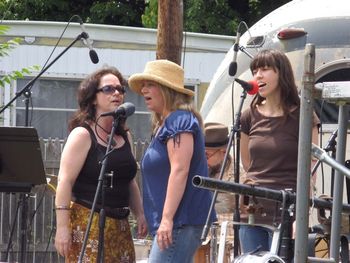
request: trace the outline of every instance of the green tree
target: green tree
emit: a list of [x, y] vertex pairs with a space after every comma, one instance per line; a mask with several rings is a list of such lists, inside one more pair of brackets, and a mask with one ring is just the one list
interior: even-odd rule
[[101, 1], [97, 1], [93, 3], [90, 9], [90, 13], [89, 22], [95, 23], [99, 23], [108, 24], [129, 26], [133, 26], [142, 27], [142, 22], [141, 17], [143, 13], [145, 8], [145, 4], [144, 0], [140, 0], [132, 1], [126, 0], [124, 1], [107, 1], [103, 2]]
[[249, 0], [247, 1], [229, 1], [232, 8], [236, 10], [241, 14], [242, 14], [241, 19], [246, 22], [249, 26], [251, 26], [257, 22], [259, 20], [274, 10], [283, 5], [289, 2], [291, 2], [291, 0]]
[[[2, 14], [2, 19], [23, 20], [25, 19], [43, 21], [68, 21], [74, 14], [78, 14], [82, 18], [84, 22], [103, 24], [157, 28], [158, 0], [73, 0], [0, 0], [0, 14]], [[240, 21], [246, 22], [249, 27], [266, 15], [291, 0], [183, 0], [184, 10], [184, 30], [192, 32], [218, 34], [235, 35], [237, 26]]]
[[[184, 4], [184, 30], [186, 31], [204, 33], [219, 34], [234, 35], [237, 29], [238, 23], [242, 21], [246, 22], [248, 26], [251, 26], [263, 17], [280, 6], [291, 1], [289, 0], [218, 0], [183, 0]], [[158, 0], [149, 0], [142, 18], [143, 25], [146, 27], [155, 28], [157, 27], [157, 16]]]
[[[217, 34], [233, 34], [239, 21], [239, 14], [230, 8], [226, 0], [184, 0], [184, 30], [190, 32]], [[142, 19], [144, 27], [157, 28], [158, 0], [149, 0]]]
[[236, 32], [236, 28], [239, 22], [240, 18], [239, 13], [230, 8], [226, 0], [186, 0], [184, 3], [184, 27], [186, 31], [195, 32], [207, 33], [212, 34], [222, 34], [231, 35]]
[[142, 26], [141, 17], [145, 8], [145, 0], [139, 0], [100, 1], [90, 0], [24, 0], [26, 1], [20, 0], [0, 0], [0, 14], [3, 14], [3, 19], [14, 20], [25, 20], [25, 19], [41, 21], [68, 21], [74, 14], [78, 14], [85, 22], [114, 25], [135, 26]]
[[148, 2], [146, 6], [144, 14], [142, 16], [142, 21], [143, 25], [147, 28], [157, 28], [157, 24], [158, 20], [157, 21], [158, 13], [158, 0], [148, 0]]
[[0, 14], [2, 14], [2, 19], [15, 20], [25, 20], [27, 19], [32, 20], [45, 21], [49, 20], [54, 21], [65, 21], [70, 12], [69, 0], [12, 0], [11, 1], [5, 0], [1, 0], [0, 9]]

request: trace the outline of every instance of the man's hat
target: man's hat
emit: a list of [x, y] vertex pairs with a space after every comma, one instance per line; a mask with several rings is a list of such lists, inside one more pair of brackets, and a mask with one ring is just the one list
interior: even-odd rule
[[225, 125], [220, 123], [210, 122], [209, 122], [204, 124], [205, 143], [205, 147], [208, 148], [217, 149], [222, 148], [226, 148], [229, 140], [228, 135], [228, 127]]

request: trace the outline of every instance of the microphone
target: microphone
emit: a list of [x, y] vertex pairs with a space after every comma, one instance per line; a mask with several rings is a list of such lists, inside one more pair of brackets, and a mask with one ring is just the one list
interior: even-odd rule
[[125, 103], [121, 105], [116, 109], [114, 111], [103, 113], [99, 116], [103, 117], [108, 116], [113, 116], [114, 118], [121, 117], [125, 117], [125, 118], [130, 116], [135, 112], [135, 108], [134, 104], [133, 104], [129, 102], [125, 102]]
[[99, 60], [98, 56], [96, 52], [93, 48], [92, 46], [92, 42], [86, 30], [83, 22], [81, 18], [79, 17], [78, 16], [80, 26], [82, 31], [82, 40], [85, 45], [89, 48], [89, 54], [91, 61], [95, 64], [96, 64], [100, 61]]
[[311, 153], [314, 157], [318, 159], [322, 162], [324, 162], [331, 166], [333, 168], [342, 173], [348, 178], [350, 178], [350, 170], [345, 166], [341, 164], [335, 160], [330, 156], [326, 153], [326, 151], [320, 148], [314, 144], [312, 143], [311, 149]]
[[239, 43], [241, 35], [241, 34], [238, 29], [237, 31], [236, 38], [233, 50], [234, 50], [233, 59], [229, 66], [229, 75], [231, 76], [235, 76], [237, 71], [237, 54], [239, 50]]
[[248, 94], [253, 95], [257, 93], [259, 89], [258, 83], [255, 81], [248, 81], [248, 82], [241, 80], [237, 78], [235, 78], [235, 81], [239, 83], [242, 87]]

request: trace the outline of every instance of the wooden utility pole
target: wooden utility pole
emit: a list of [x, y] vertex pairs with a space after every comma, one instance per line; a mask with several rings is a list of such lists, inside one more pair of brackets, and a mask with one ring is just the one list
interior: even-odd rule
[[183, 0], [158, 0], [158, 23], [157, 40], [157, 44], [156, 59], [167, 59], [181, 65], [181, 57], [183, 34]]

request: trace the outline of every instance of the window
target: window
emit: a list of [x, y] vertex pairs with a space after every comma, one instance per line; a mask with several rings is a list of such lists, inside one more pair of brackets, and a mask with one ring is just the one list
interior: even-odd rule
[[[80, 83], [81, 79], [43, 78], [36, 81], [31, 89], [32, 105], [29, 105], [28, 124], [37, 129], [39, 137], [48, 138], [54, 138], [65, 139], [68, 135], [68, 121], [77, 108], [76, 93]], [[150, 117], [151, 115], [146, 106], [143, 97], [127, 89], [125, 100], [134, 104], [137, 112], [128, 118], [127, 123], [135, 140], [139, 139], [143, 141], [150, 140], [151, 132]], [[15, 126], [25, 126], [26, 111], [25, 108], [25, 97], [21, 95], [15, 102], [16, 111], [15, 116]], [[22, 79], [17, 81], [17, 90], [20, 91], [32, 79]], [[197, 85], [189, 84], [185, 87], [193, 90], [197, 95]], [[195, 106], [197, 102], [197, 96], [195, 96]]]

